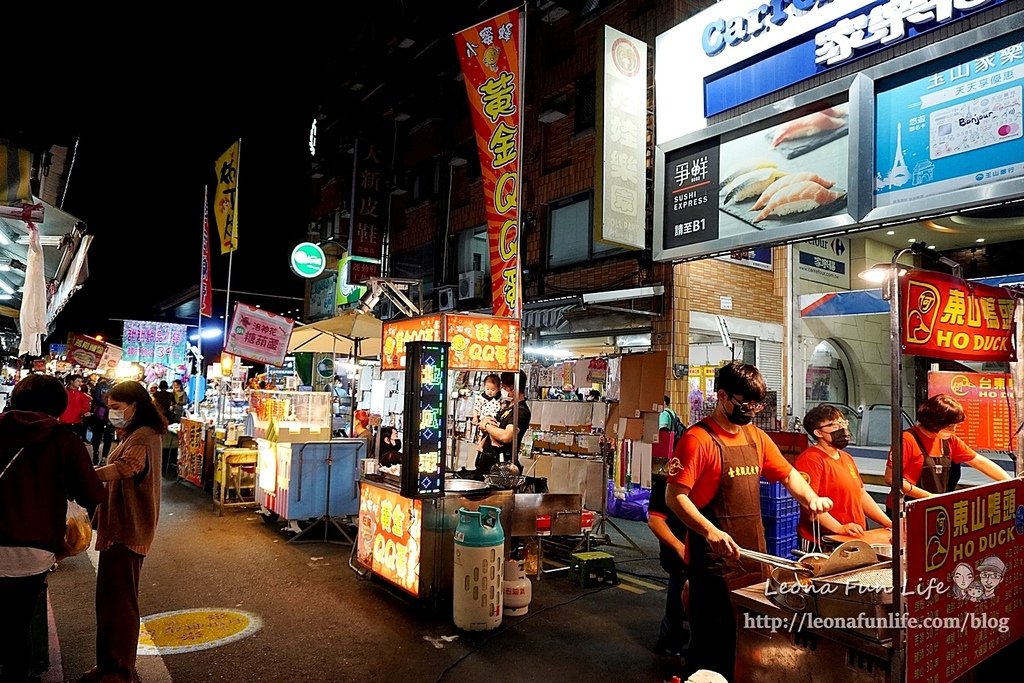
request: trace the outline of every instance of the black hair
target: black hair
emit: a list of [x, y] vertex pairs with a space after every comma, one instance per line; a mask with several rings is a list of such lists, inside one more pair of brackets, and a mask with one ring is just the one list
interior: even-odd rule
[[168, 389], [168, 384], [165, 380], [161, 380], [159, 383], [159, 389], [162, 391], [167, 391]]
[[492, 383], [500, 389], [501, 387], [502, 378], [496, 373], [492, 373], [487, 375], [484, 379], [484, 384], [488, 383]]
[[728, 396], [740, 395], [746, 401], [763, 401], [767, 394], [767, 388], [763, 377], [755, 366], [736, 360], [723, 366], [717, 371], [715, 381], [715, 391], [725, 391]]
[[163, 434], [167, 432], [167, 422], [150, 395], [148, 391], [141, 383], [134, 381], [125, 381], [117, 384], [112, 388], [107, 397], [107, 401], [115, 401], [134, 405], [135, 412], [125, 431], [129, 434], [142, 427], [150, 427], [158, 434]]
[[30, 374], [16, 384], [10, 395], [10, 407], [16, 410], [37, 412], [46, 414], [57, 418], [66, 410], [68, 401], [67, 391], [60, 381], [52, 376], [40, 374]]
[[[515, 377], [514, 372], [503, 372], [501, 375], [501, 385], [504, 387], [509, 387], [510, 389], [514, 389]], [[519, 385], [518, 390], [523, 393], [525, 393], [527, 382], [527, 378], [526, 374], [523, 370], [519, 370]]]
[[834, 406], [827, 404], [820, 404], [809, 411], [805, 416], [802, 424], [809, 435], [814, 436], [814, 431], [818, 429], [823, 425], [827, 423], [843, 417], [843, 413]]
[[84, 377], [80, 374], [70, 374], [66, 379], [66, 386], [71, 386], [76, 380], [80, 379], [84, 381]]
[[665, 395], [664, 398], [664, 403], [667, 407], [668, 406], [671, 404], [670, 397], [667, 395]]
[[963, 422], [966, 417], [962, 405], [955, 399], [947, 394], [938, 394], [926, 400], [917, 410], [917, 421], [926, 429], [931, 432], [938, 432], [944, 429]]

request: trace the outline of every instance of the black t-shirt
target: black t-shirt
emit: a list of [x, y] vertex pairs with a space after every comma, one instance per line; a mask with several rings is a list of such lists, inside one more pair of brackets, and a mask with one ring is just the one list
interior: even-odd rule
[[[649, 505], [648, 514], [658, 514], [665, 518], [670, 530], [676, 538], [686, 542], [687, 526], [668, 507], [666, 501], [667, 478], [663, 476], [657, 476], [653, 478]], [[660, 561], [663, 568], [669, 573], [685, 571], [685, 565], [675, 550], [669, 546], [659, 541], [660, 549]]]
[[[498, 446], [493, 445], [490, 439], [486, 440], [483, 451], [477, 456], [477, 470], [485, 474], [490, 471], [490, 467], [500, 461], [507, 462], [512, 460], [512, 443], [502, 444]], [[526, 431], [529, 427], [531, 420], [531, 412], [526, 401], [522, 399], [519, 403], [517, 442], [520, 447]], [[503, 429], [512, 424], [514, 413], [514, 406], [510, 404], [502, 408], [496, 417], [499, 427]]]

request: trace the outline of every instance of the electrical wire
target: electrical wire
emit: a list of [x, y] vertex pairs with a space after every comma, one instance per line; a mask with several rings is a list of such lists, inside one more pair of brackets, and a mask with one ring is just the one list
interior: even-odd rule
[[445, 677], [464, 661], [499, 636], [525, 623], [534, 617], [557, 608], [563, 607], [583, 598], [600, 593], [613, 587], [615, 584], [609, 584], [594, 590], [580, 594], [566, 601], [545, 607], [539, 610], [533, 611], [521, 619], [502, 628], [495, 630], [478, 644], [442, 671], [435, 683], [441, 683]]

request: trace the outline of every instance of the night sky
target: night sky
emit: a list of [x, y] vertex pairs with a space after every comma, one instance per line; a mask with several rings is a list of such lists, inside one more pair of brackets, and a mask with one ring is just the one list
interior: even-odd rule
[[[232, 289], [302, 297], [304, 283], [286, 265], [291, 246], [305, 238], [309, 200], [308, 130], [314, 109], [316, 72], [310, 63], [311, 50], [255, 38], [240, 41], [230, 58], [209, 39], [188, 45], [177, 38], [147, 34], [106, 43], [100, 39], [81, 51], [72, 46], [63, 54], [68, 58], [39, 69], [51, 79], [42, 96], [3, 115], [15, 117], [15, 127], [59, 144], [79, 143], [63, 209], [85, 222], [96, 237], [89, 254], [90, 278], [57, 319], [57, 330], [46, 342], [62, 342], [70, 330], [117, 339], [121, 336], [120, 318], [154, 320], [154, 305], [199, 282], [203, 184], [215, 188], [214, 161], [236, 138], [242, 137], [239, 183], [239, 248], [234, 255]], [[213, 214], [211, 210], [214, 288], [225, 288], [229, 257], [219, 255]], [[280, 300], [276, 313], [301, 307], [301, 302]], [[224, 293], [214, 292], [216, 315], [223, 313]]]

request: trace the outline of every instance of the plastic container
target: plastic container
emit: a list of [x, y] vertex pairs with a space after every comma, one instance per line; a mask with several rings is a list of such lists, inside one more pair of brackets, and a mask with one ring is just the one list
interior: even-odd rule
[[456, 627], [466, 631], [490, 630], [499, 626], [502, 620], [503, 596], [504, 532], [500, 522], [501, 509], [493, 506], [480, 506], [479, 510], [475, 511], [460, 508], [454, 543], [453, 618]]
[[505, 562], [503, 588], [503, 605], [504, 613], [509, 616], [521, 616], [527, 614], [529, 605], [532, 599], [532, 583], [516, 560], [509, 560]]
[[766, 537], [782, 538], [790, 536], [796, 533], [800, 517], [799, 513], [778, 517], [763, 517], [763, 523]]
[[799, 548], [798, 535], [795, 533], [781, 537], [768, 537], [766, 534], [766, 552], [772, 555], [784, 558], [792, 558], [792, 550]]

